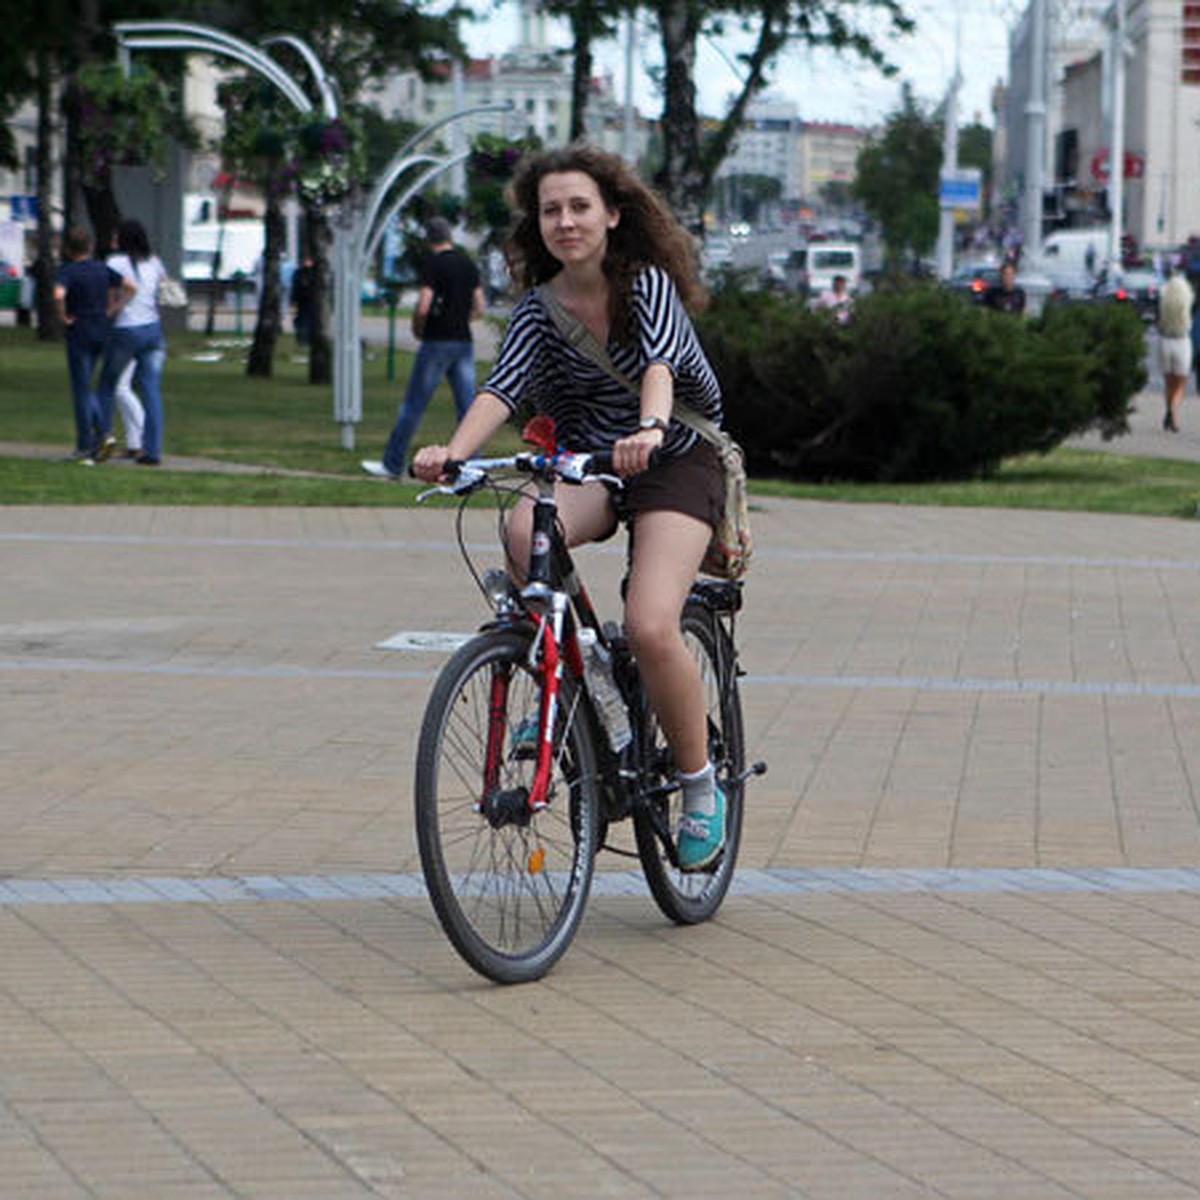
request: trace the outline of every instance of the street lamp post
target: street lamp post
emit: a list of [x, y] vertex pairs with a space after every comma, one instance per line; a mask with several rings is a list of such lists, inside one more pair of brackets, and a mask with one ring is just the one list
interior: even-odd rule
[[[467, 153], [442, 158], [410, 152], [439, 128], [475, 113], [511, 111], [512, 101], [501, 104], [480, 105], [455, 112], [419, 131], [404, 145], [374, 185], [361, 212], [351, 198], [340, 205], [334, 220], [333, 272], [334, 280], [334, 421], [340, 425], [342, 447], [353, 449], [354, 427], [362, 418], [361, 290], [363, 274], [388, 220], [436, 175], [465, 163]], [[302, 114], [312, 113], [314, 106], [302, 88], [270, 55], [243, 40], [212, 27], [181, 21], [124, 21], [113, 26], [118, 38], [118, 59], [127, 72], [131, 49], [193, 50], [235, 59], [272, 82]], [[279, 34], [265, 39], [265, 44], [286, 44], [299, 53], [312, 75], [320, 96], [323, 115], [330, 120], [338, 119], [339, 105], [335, 86], [309, 45], [291, 34]], [[382, 222], [378, 219], [389, 192], [400, 178], [418, 164], [428, 167], [391, 205]]]
[[[508, 103], [478, 106], [458, 111], [422, 129], [403, 145], [375, 182], [361, 210], [346, 204], [342, 211], [335, 237], [337, 289], [335, 297], [335, 420], [341, 428], [341, 445], [348, 450], [354, 448], [354, 427], [362, 419], [361, 281], [389, 221], [408, 201], [438, 175], [465, 162], [469, 153], [440, 157], [411, 151], [439, 128], [478, 112], [509, 112], [513, 106]], [[384, 207], [394, 186], [417, 165], [426, 167], [389, 205], [385, 213]]]

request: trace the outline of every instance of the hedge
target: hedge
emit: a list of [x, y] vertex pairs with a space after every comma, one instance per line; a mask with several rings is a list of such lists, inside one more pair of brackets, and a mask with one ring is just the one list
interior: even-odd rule
[[1146, 382], [1144, 328], [1130, 307], [1113, 303], [1050, 306], [1040, 318], [1028, 320], [986, 310], [932, 284], [879, 290], [856, 301], [852, 319], [843, 326], [783, 295], [748, 290], [727, 279], [697, 322], [698, 332], [723, 386], [727, 426], [745, 448], [751, 473], [787, 476], [808, 481], [824, 479], [911, 481], [987, 476], [1007, 457], [1051, 450], [1066, 438], [1096, 427], [1109, 438], [1127, 432], [1132, 399]]

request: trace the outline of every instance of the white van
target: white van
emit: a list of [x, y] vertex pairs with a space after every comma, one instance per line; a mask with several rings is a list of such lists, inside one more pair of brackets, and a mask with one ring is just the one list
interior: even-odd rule
[[1061, 230], [1047, 236], [1042, 243], [1042, 269], [1056, 286], [1071, 293], [1086, 292], [1107, 263], [1110, 235], [1109, 227]]
[[212, 274], [212, 259], [220, 246], [220, 279], [229, 281], [239, 274], [248, 278], [254, 278], [264, 247], [264, 226], [261, 220], [233, 219], [221, 224], [214, 221], [186, 225], [184, 231], [182, 274], [185, 280], [209, 280]]
[[848, 290], [853, 293], [860, 287], [862, 270], [861, 249], [860, 244], [847, 242], [814, 242], [790, 252], [785, 268], [788, 289], [799, 292], [803, 297], [816, 296], [831, 289], [833, 278], [838, 275], [846, 277]]

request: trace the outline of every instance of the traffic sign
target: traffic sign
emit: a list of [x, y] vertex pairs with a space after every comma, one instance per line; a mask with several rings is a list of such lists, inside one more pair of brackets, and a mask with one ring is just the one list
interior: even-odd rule
[[982, 173], [979, 168], [960, 168], [955, 170], [942, 172], [939, 183], [939, 204], [941, 208], [978, 210], [981, 205]]
[[9, 196], [10, 212], [11, 219], [15, 221], [35, 221], [37, 217], [37, 197], [33, 195], [13, 194]]

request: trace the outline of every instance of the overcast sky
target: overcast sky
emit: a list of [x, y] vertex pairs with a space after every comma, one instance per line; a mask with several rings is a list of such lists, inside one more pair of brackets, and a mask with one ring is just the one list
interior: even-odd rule
[[[1007, 75], [1007, 32], [1024, 6], [1013, 0], [908, 0], [904, 8], [918, 21], [915, 35], [886, 42], [886, 50], [901, 72], [890, 80], [852, 59], [798, 49], [788, 52], [776, 66], [770, 90], [794, 101], [803, 119], [869, 125], [878, 122], [898, 106], [901, 79], [910, 80], [919, 98], [930, 103], [940, 100], [952, 79], [956, 55], [956, 41], [960, 34], [963, 83], [960, 100], [960, 124], [978, 117], [991, 125], [990, 96], [995, 83]], [[717, 116], [725, 111], [729, 95], [738, 89], [736, 52], [748, 43], [731, 35], [720, 46], [701, 44], [697, 72], [702, 110]], [[651, 86], [649, 71], [660, 63], [657, 30], [647, 16], [642, 16], [635, 58], [635, 103], [644, 116], [658, 116], [662, 102]], [[463, 29], [473, 55], [484, 56], [508, 49], [518, 40], [517, 3], [509, 0], [493, 19]], [[596, 46], [600, 66], [611, 73], [619, 97], [624, 91], [623, 49], [615, 42]], [[551, 24], [553, 43], [569, 44], [565, 25]]]

